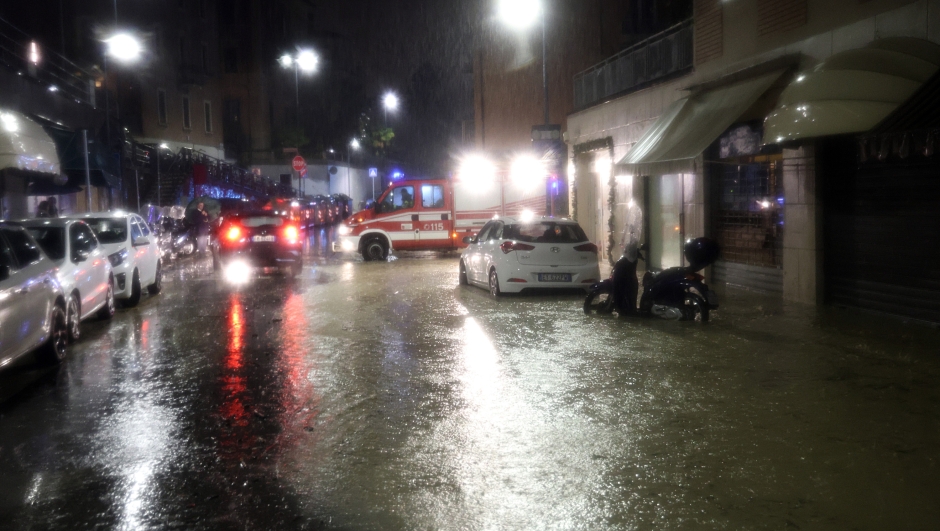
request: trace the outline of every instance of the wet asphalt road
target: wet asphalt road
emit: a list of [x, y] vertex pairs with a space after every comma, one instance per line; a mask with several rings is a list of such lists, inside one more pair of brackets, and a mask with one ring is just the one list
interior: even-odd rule
[[413, 255], [387, 263], [364, 263], [331, 256], [323, 239], [313, 240], [301, 279], [263, 278], [236, 290], [215, 279], [208, 261], [185, 260], [167, 271], [164, 293], [118, 313], [111, 323], [88, 322], [83, 339], [60, 367], [46, 367], [26, 358], [0, 377], [0, 529], [470, 529], [933, 529], [940, 523], [940, 332], [846, 310], [785, 305], [753, 293], [720, 288], [723, 305], [709, 325], [583, 316], [578, 295], [511, 297], [495, 301], [483, 289], [456, 287], [456, 256]]

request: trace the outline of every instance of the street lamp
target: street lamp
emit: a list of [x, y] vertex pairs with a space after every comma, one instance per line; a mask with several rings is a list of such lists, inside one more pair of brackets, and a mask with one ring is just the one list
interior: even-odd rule
[[385, 127], [388, 127], [388, 113], [390, 109], [392, 112], [396, 111], [399, 105], [399, 100], [396, 94], [392, 92], [387, 92], [383, 97], [383, 105], [385, 113]]
[[[121, 63], [130, 64], [138, 61], [143, 53], [143, 46], [139, 39], [127, 32], [118, 32], [103, 41], [105, 48], [103, 56], [104, 75], [106, 80], [109, 74], [109, 56]], [[105, 119], [108, 150], [112, 148], [110, 125], [110, 102], [109, 91], [105, 88], [106, 112]], [[123, 155], [124, 145], [122, 139], [121, 154], [118, 158], [118, 170], [123, 184]], [[137, 195], [138, 212], [140, 207], [139, 190], [139, 176], [135, 171], [135, 187]], [[115, 101], [118, 122], [120, 125], [120, 108], [119, 101]], [[115, 83], [116, 90], [120, 84]], [[87, 150], [87, 143], [85, 149]]]
[[498, 0], [497, 9], [499, 19], [509, 27], [518, 31], [525, 31], [538, 22], [541, 26], [542, 36], [542, 73], [544, 108], [544, 123], [549, 125], [549, 110], [547, 68], [547, 47], [545, 13], [541, 0]]
[[[351, 154], [350, 149], [357, 152], [360, 147], [358, 139], [354, 138], [350, 142], [347, 149], [347, 186], [349, 193], [350, 198], [352, 197], [351, 182]], [[374, 193], [374, 180], [373, 182], [373, 195]]]
[[299, 72], [312, 73], [316, 71], [318, 63], [318, 58], [316, 54], [309, 50], [301, 50], [294, 56], [286, 53], [280, 57], [278, 61], [283, 68], [294, 68], [295, 78], [295, 97], [296, 113], [295, 118], [297, 127], [300, 126], [299, 87]]

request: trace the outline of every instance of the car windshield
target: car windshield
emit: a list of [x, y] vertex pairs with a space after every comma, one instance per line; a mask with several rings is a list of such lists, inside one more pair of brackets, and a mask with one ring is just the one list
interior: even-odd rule
[[569, 223], [546, 222], [540, 222], [512, 224], [506, 226], [501, 238], [523, 242], [577, 243], [589, 241], [580, 225]]
[[127, 224], [125, 219], [121, 218], [93, 218], [84, 220], [92, 229], [101, 243], [107, 244], [123, 242], [127, 240]]
[[65, 256], [65, 229], [57, 227], [27, 227], [27, 229], [48, 257], [54, 260], [62, 260]]
[[264, 226], [281, 226], [284, 222], [284, 218], [276, 216], [247, 216], [239, 218], [241, 225], [250, 228]]

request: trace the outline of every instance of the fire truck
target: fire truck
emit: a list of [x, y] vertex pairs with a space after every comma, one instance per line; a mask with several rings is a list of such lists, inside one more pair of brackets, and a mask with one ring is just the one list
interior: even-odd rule
[[546, 207], [546, 192], [544, 184], [531, 187], [523, 187], [509, 182], [497, 181], [472, 182], [461, 180], [435, 179], [395, 181], [370, 208], [353, 214], [338, 229], [338, 237], [334, 245], [334, 252], [361, 253], [365, 260], [385, 260], [391, 251], [451, 251], [466, 247], [462, 238], [475, 235], [484, 224], [495, 216], [518, 216], [524, 213], [544, 214]]

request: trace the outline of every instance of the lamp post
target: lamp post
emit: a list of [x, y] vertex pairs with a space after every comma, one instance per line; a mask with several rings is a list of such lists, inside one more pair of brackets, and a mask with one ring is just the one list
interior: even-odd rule
[[[143, 47], [140, 41], [134, 35], [124, 32], [118, 32], [103, 41], [105, 45], [105, 51], [103, 55], [103, 61], [105, 80], [109, 74], [109, 57], [121, 63], [130, 64], [137, 62], [143, 53]], [[109, 150], [112, 146], [110, 126], [110, 102], [109, 91], [105, 88], [106, 110], [106, 133]], [[118, 171], [123, 187], [123, 153], [124, 147], [123, 139], [118, 159]], [[119, 100], [115, 102], [118, 123], [121, 124]], [[139, 181], [135, 175], [135, 186], [137, 193], [137, 202], [139, 211]], [[116, 82], [115, 87], [119, 87]]]
[[358, 139], [354, 138], [350, 142], [347, 149], [347, 185], [349, 193], [350, 198], [352, 198], [351, 181], [351, 151], [358, 151], [360, 145]]
[[157, 206], [161, 206], [162, 195], [161, 186], [161, 169], [160, 165], [161, 151], [165, 149], [169, 149], [167, 144], [162, 143], [157, 146], [156, 155], [158, 156], [156, 157], [157, 189]]
[[385, 122], [385, 127], [388, 128], [388, 113], [390, 110], [393, 112], [397, 110], [399, 105], [399, 100], [396, 94], [392, 92], [387, 92], [383, 97], [383, 103]]
[[537, 23], [541, 25], [542, 39], [542, 78], [544, 106], [544, 123], [549, 125], [549, 110], [547, 68], [547, 47], [545, 13], [541, 0], [500, 0], [497, 7], [499, 19], [508, 26], [519, 31], [527, 30]]
[[316, 71], [318, 62], [318, 58], [316, 54], [309, 50], [301, 50], [296, 55], [286, 54], [282, 55], [278, 61], [283, 68], [289, 68], [293, 67], [295, 75], [295, 104], [296, 108], [295, 125], [300, 128], [299, 84], [299, 75], [302, 70], [305, 73], [312, 73]]

